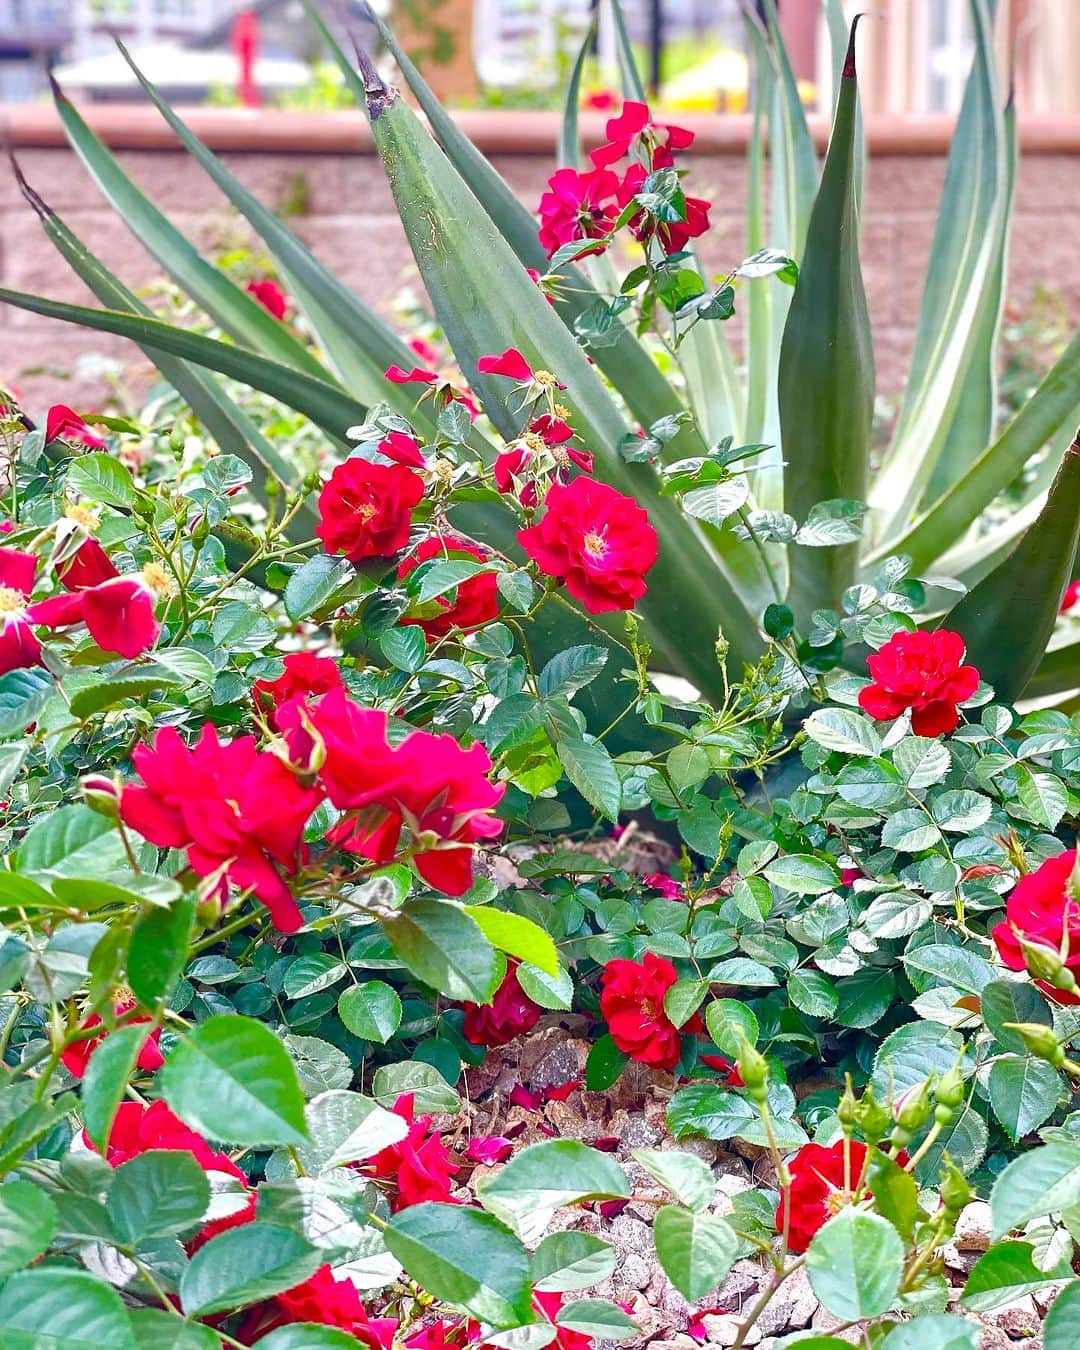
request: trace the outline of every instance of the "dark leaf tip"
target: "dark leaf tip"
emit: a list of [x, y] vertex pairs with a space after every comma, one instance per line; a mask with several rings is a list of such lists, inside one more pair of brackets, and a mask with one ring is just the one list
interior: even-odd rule
[[6, 123], [3, 128], [3, 139], [11, 167], [17, 183], [24, 198], [31, 206], [42, 220], [55, 214], [28, 182], [16, 157]]
[[57, 103], [69, 104], [70, 101], [51, 71], [46, 71], [50, 86], [52, 95]]
[[386, 83], [379, 74], [369, 53], [358, 45], [354, 40], [354, 47], [357, 63], [364, 87], [368, 114], [373, 122], [378, 120], [382, 113], [394, 103], [398, 96], [397, 91]]
[[856, 62], [856, 34], [859, 21], [866, 16], [862, 12], [853, 17], [850, 30], [849, 40], [842, 73], [842, 79], [856, 79], [857, 75]]

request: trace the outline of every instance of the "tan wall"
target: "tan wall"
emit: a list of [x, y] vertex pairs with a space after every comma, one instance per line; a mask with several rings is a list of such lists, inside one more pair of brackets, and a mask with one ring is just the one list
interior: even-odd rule
[[[347, 115], [322, 122], [264, 122], [267, 116], [216, 112], [201, 128], [239, 177], [267, 203], [281, 204], [304, 183], [308, 209], [294, 224], [323, 260], [368, 302], [386, 311], [396, 293], [416, 276], [379, 162], [368, 152], [364, 129]], [[871, 157], [864, 223], [864, 270], [874, 325], [881, 391], [894, 392], [900, 384], [915, 322], [944, 169], [945, 127], [927, 123], [870, 125]], [[1019, 175], [1009, 298], [1022, 307], [1038, 285], [1061, 293], [1073, 321], [1080, 324], [1080, 271], [1075, 223], [1080, 206], [1080, 134], [1066, 126], [1032, 124]], [[26, 177], [109, 267], [135, 287], [153, 281], [159, 270], [105, 204], [74, 154], [59, 145], [44, 111], [14, 128]], [[80, 355], [105, 353], [140, 362], [135, 348], [119, 340], [0, 307], [0, 379], [17, 383], [32, 414], [55, 398], [90, 408], [102, 395], [101, 382], [92, 378], [65, 380]], [[156, 147], [119, 149], [123, 166], [184, 231], [210, 245], [239, 228], [216, 189], [184, 154]], [[742, 218], [745, 178], [739, 119], [711, 119], [700, 135], [705, 152], [689, 159], [695, 191], [714, 199], [714, 227], [703, 249], [707, 265], [725, 270], [744, 256]], [[89, 304], [88, 295], [48, 244], [9, 174], [0, 174], [0, 277], [4, 286]], [[536, 203], [549, 170], [553, 125], [544, 115], [471, 114], [470, 131], [492, 147], [492, 160], [526, 203]], [[96, 115], [120, 145], [153, 145], [157, 132], [127, 120], [111, 109]], [[273, 151], [224, 147], [257, 145], [269, 139], [278, 146]]]

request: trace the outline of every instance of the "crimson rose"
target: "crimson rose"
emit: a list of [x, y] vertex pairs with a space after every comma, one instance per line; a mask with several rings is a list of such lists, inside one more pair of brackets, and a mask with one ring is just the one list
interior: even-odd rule
[[[1021, 971], [1028, 967], [1019, 939], [1045, 947], [1052, 956], [1060, 956], [1064, 942], [1064, 965], [1080, 978], [1080, 903], [1069, 892], [1070, 879], [1077, 861], [1077, 849], [1061, 852], [1043, 862], [1037, 870], [1022, 876], [1006, 900], [1006, 922], [996, 925], [991, 932], [1003, 962], [1012, 970]], [[1080, 1004], [1080, 995], [1054, 987], [1044, 980], [1036, 980], [1037, 986], [1053, 1000], [1062, 1004]]]
[[541, 1009], [522, 990], [517, 978], [515, 962], [510, 962], [505, 976], [492, 998], [491, 1004], [466, 1003], [463, 1034], [470, 1043], [491, 1048], [503, 1045], [532, 1029], [541, 1015]]
[[320, 521], [316, 531], [329, 553], [341, 552], [353, 563], [369, 557], [387, 557], [403, 549], [408, 541], [412, 510], [421, 500], [424, 490], [423, 480], [409, 468], [397, 463], [382, 466], [353, 456], [337, 466], [322, 489], [318, 501]]
[[916, 735], [934, 737], [953, 731], [959, 720], [957, 705], [974, 695], [979, 682], [979, 673], [975, 667], [961, 664], [965, 654], [964, 642], [959, 634], [947, 630], [897, 632], [880, 650], [866, 659], [873, 683], [860, 691], [859, 706], [876, 720], [889, 720], [899, 716], [908, 709], [912, 710], [911, 726]]
[[664, 1012], [664, 996], [678, 978], [672, 962], [647, 951], [640, 963], [627, 959], [613, 959], [603, 969], [600, 1008], [616, 1046], [631, 1058], [657, 1068], [672, 1069], [678, 1061], [681, 1053], [680, 1033]]

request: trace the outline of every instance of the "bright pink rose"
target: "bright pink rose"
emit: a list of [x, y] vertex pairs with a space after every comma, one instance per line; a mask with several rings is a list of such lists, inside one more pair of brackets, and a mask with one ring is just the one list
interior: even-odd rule
[[[992, 936], [1005, 966], [1016, 971], [1026, 970], [1027, 964], [1019, 938], [1045, 948], [1050, 956], [1059, 956], [1064, 946], [1064, 964], [1075, 976], [1080, 976], [1080, 904], [1068, 889], [1077, 860], [1077, 849], [1071, 849], [1058, 854], [1042, 863], [1036, 870], [1021, 877], [1006, 900], [1006, 921], [993, 927]], [[1038, 987], [1058, 1004], [1080, 1004], [1080, 996], [1069, 991], [1057, 989], [1044, 980], [1035, 980]]]
[[[708, 211], [712, 205], [707, 200], [685, 195], [685, 218], [681, 221], [660, 221], [642, 210], [635, 213], [627, 223], [638, 241], [645, 242], [654, 237], [659, 241], [666, 256], [685, 249], [690, 239], [700, 237], [709, 227]], [[629, 166], [619, 188], [618, 202], [620, 210], [628, 206], [637, 194], [641, 192], [648, 172], [642, 164], [634, 163]]]
[[642, 879], [645, 885], [657, 891], [667, 899], [681, 901], [686, 899], [682, 883], [678, 880], [663, 872], [656, 872], [645, 875]]
[[288, 306], [288, 297], [281, 287], [273, 280], [267, 278], [249, 282], [245, 289], [271, 316], [278, 320], [284, 320]]
[[1080, 578], [1071, 582], [1064, 592], [1059, 612], [1064, 615], [1071, 615], [1073, 611], [1080, 610]]
[[31, 607], [29, 614], [33, 621], [54, 628], [66, 627], [83, 623], [98, 646], [104, 651], [132, 660], [153, 646], [160, 632], [160, 626], [154, 614], [159, 592], [144, 574], [119, 575], [86, 589], [76, 590], [41, 601]]
[[539, 523], [518, 531], [518, 539], [524, 549], [546, 574], [562, 579], [570, 592], [592, 613], [631, 608], [646, 593], [645, 575], [658, 558], [658, 539], [645, 511], [631, 498], [591, 478], [579, 477], [568, 485], [552, 485], [545, 500], [545, 514]]
[[[456, 631], [469, 632], [497, 618], [499, 610], [497, 576], [492, 572], [485, 572], [467, 579], [456, 587], [454, 600], [448, 594], [437, 597], [430, 603], [438, 612], [426, 617], [404, 616], [401, 624], [419, 626], [429, 639], [438, 639]], [[398, 567], [398, 579], [403, 580], [421, 564], [435, 558], [471, 558], [481, 563], [486, 562], [489, 555], [476, 546], [448, 532], [427, 537]]]
[[641, 962], [615, 958], [605, 965], [601, 980], [600, 1010], [616, 1046], [632, 1059], [658, 1068], [671, 1069], [677, 1064], [681, 1053], [681, 1035], [664, 1010], [664, 996], [677, 979], [675, 967], [665, 958], [646, 951]]
[[543, 1010], [525, 994], [518, 981], [515, 962], [508, 962], [506, 974], [489, 1004], [465, 1003], [464, 1012], [463, 1036], [471, 1043], [491, 1048], [503, 1045], [533, 1029]]
[[[547, 446], [561, 445], [573, 438], [574, 432], [568, 423], [563, 419], [551, 414], [542, 414], [531, 421], [528, 428], [529, 432], [540, 436]], [[589, 460], [588, 466], [580, 464], [586, 471], [591, 472], [591, 456], [582, 455]]]
[[414, 1120], [414, 1100], [412, 1094], [399, 1096], [391, 1110], [409, 1124], [409, 1131], [405, 1138], [376, 1154], [368, 1166], [376, 1178], [394, 1179], [398, 1193], [390, 1206], [394, 1212], [415, 1204], [427, 1201], [453, 1203], [449, 1188], [457, 1170], [439, 1134], [431, 1128], [431, 1116], [424, 1116]]
[[[539, 240], [549, 257], [567, 243], [592, 239], [605, 240], [612, 230], [619, 210], [616, 199], [619, 183], [617, 175], [604, 167], [581, 173], [572, 168], [563, 168], [556, 171], [548, 181], [548, 190], [541, 197], [539, 204], [540, 225]], [[603, 251], [601, 244], [593, 252]]]
[[975, 667], [961, 664], [965, 654], [964, 642], [959, 634], [947, 630], [898, 632], [878, 651], [866, 659], [873, 683], [860, 691], [859, 706], [876, 720], [889, 720], [899, 716], [908, 709], [912, 710], [911, 726], [915, 734], [926, 737], [936, 737], [952, 731], [960, 721], [957, 706], [974, 695], [979, 682], [979, 673]]
[[322, 489], [318, 501], [320, 520], [316, 532], [329, 553], [342, 553], [353, 563], [371, 557], [387, 557], [401, 550], [408, 542], [412, 509], [420, 502], [424, 492], [423, 480], [410, 469], [399, 464], [380, 465], [353, 456], [338, 465]]
[[275, 725], [274, 714], [277, 708], [294, 698], [319, 696], [342, 686], [340, 670], [334, 660], [308, 652], [296, 652], [284, 656], [284, 672], [274, 680], [257, 680], [252, 687], [252, 697], [257, 707], [267, 715], [271, 725]]
[[0, 675], [16, 670], [37, 665], [40, 659], [41, 646], [31, 627], [32, 620], [28, 612], [38, 561], [36, 556], [3, 546], [0, 550]]
[[56, 577], [67, 590], [81, 590], [91, 588], [117, 577], [119, 573], [98, 541], [92, 537], [87, 537], [70, 557], [56, 565]]
[[47, 445], [58, 438], [74, 444], [81, 444], [92, 449], [102, 450], [106, 448], [106, 441], [88, 425], [86, 421], [69, 407], [61, 403], [49, 407], [46, 420], [45, 441]]
[[221, 743], [215, 727], [207, 722], [193, 748], [185, 745], [175, 727], [159, 729], [152, 746], [138, 746], [132, 758], [145, 786], [125, 785], [121, 796], [120, 815], [126, 825], [159, 847], [185, 849], [190, 867], [203, 878], [223, 870], [226, 881], [242, 890], [251, 890], [268, 909], [277, 929], [293, 933], [303, 924], [299, 909], [281, 873], [293, 874], [302, 856], [302, 831], [323, 793], [305, 785], [274, 753], [257, 751], [254, 736]]
[[590, 157], [597, 167], [604, 168], [625, 157], [632, 150], [641, 150], [643, 138], [647, 137], [652, 147], [651, 163], [654, 170], [674, 165], [674, 152], [688, 148], [694, 140], [694, 133], [684, 128], [651, 122], [648, 105], [635, 101], [627, 101], [619, 115], [609, 120], [606, 126], [608, 142], [594, 150]]
[[[74, 1076], [81, 1079], [93, 1054], [108, 1034], [107, 1029], [101, 1035], [72, 1043], [62, 1054], [61, 1059], [64, 1066]], [[137, 1056], [136, 1065], [145, 1072], [153, 1072], [162, 1067], [164, 1059], [159, 1047], [161, 1028], [154, 1028], [148, 1035]], [[137, 1006], [134, 1000], [129, 999], [116, 1003], [114, 1010], [117, 1018], [121, 1018]], [[85, 1029], [101, 1025], [103, 1019], [94, 1012], [79, 1025]], [[145, 1023], [149, 1025], [153, 1021], [149, 1016], [125, 1019], [125, 1025]]]
[[416, 440], [405, 433], [391, 430], [378, 446], [379, 452], [385, 457], [398, 464], [411, 468], [422, 469], [426, 467], [424, 457]]

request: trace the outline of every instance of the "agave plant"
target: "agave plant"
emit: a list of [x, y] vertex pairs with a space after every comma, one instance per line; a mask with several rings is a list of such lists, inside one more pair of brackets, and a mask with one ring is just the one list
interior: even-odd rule
[[[434, 313], [495, 432], [512, 437], [516, 425], [503, 382], [477, 370], [482, 355], [517, 347], [532, 366], [558, 372], [574, 422], [596, 459], [596, 476], [640, 500], [660, 536], [660, 556], [639, 609], [658, 662], [711, 696], [722, 687], [718, 635], [736, 668], [761, 652], [762, 621], [811, 627], [827, 606], [858, 605], [858, 585], [895, 554], [906, 557], [914, 574], [953, 577], [970, 589], [945, 616], [1003, 698], [1056, 696], [1080, 687], [1080, 643], [1053, 637], [1060, 598], [1074, 568], [1080, 528], [1080, 451], [1067, 446], [1080, 409], [1080, 335], [1074, 339], [1017, 416], [999, 430], [995, 369], [1016, 151], [1014, 109], [1000, 97], [993, 63], [992, 0], [970, 0], [976, 52], [951, 151], [909, 375], [892, 439], [877, 470], [869, 470], [875, 368], [857, 244], [863, 155], [853, 43], [836, 0], [825, 0], [839, 78], [832, 134], [821, 174], [771, 0], [765, 0], [765, 23], [746, 15], [756, 69], [746, 232], [751, 258], [795, 259], [799, 277], [793, 289], [775, 277], [747, 286], [745, 375], [716, 321], [731, 306], [700, 304], [668, 367], [609, 301], [623, 289], [607, 258], [550, 257], [538, 241], [536, 220], [445, 111], [388, 30], [382, 35], [428, 125], [364, 61], [359, 70], [322, 30], [370, 125]], [[410, 349], [229, 172], [132, 65], [147, 95], [189, 151], [261, 237], [316, 339], [311, 348], [203, 257], [138, 189], [58, 88], [54, 95], [66, 134], [111, 205], [222, 337], [163, 323], [99, 262], [20, 175], [46, 234], [106, 308], [90, 309], [0, 289], [7, 304], [134, 339], [193, 409], [218, 443], [288, 485], [300, 476], [251, 422], [219, 376], [254, 387], [307, 416], [345, 453], [348, 429], [380, 404], [433, 432], [435, 412], [383, 375], [391, 364], [412, 365]], [[700, 489], [692, 505], [667, 488], [657, 466], [625, 448], [635, 425], [667, 429], [655, 443], [659, 459], [695, 470], [707, 459], [722, 466], [706, 483], [730, 488], [729, 447], [750, 447], [738, 492]], [[461, 526], [511, 556], [518, 552], [513, 517], [493, 501], [457, 508]], [[984, 531], [985, 510], [1039, 451], [1044, 454], [1026, 498], [1006, 523]], [[577, 100], [585, 49], [571, 80], [559, 157], [565, 166], [578, 160]], [[625, 95], [645, 101], [618, 9], [614, 6]], [[540, 641], [556, 649], [580, 639], [574, 612], [562, 608]], [[526, 272], [560, 276], [551, 305]], [[497, 448], [477, 425], [468, 442], [485, 459]], [[768, 212], [763, 171], [767, 144], [772, 163]], [[242, 535], [224, 526], [227, 544], [242, 549]]]

